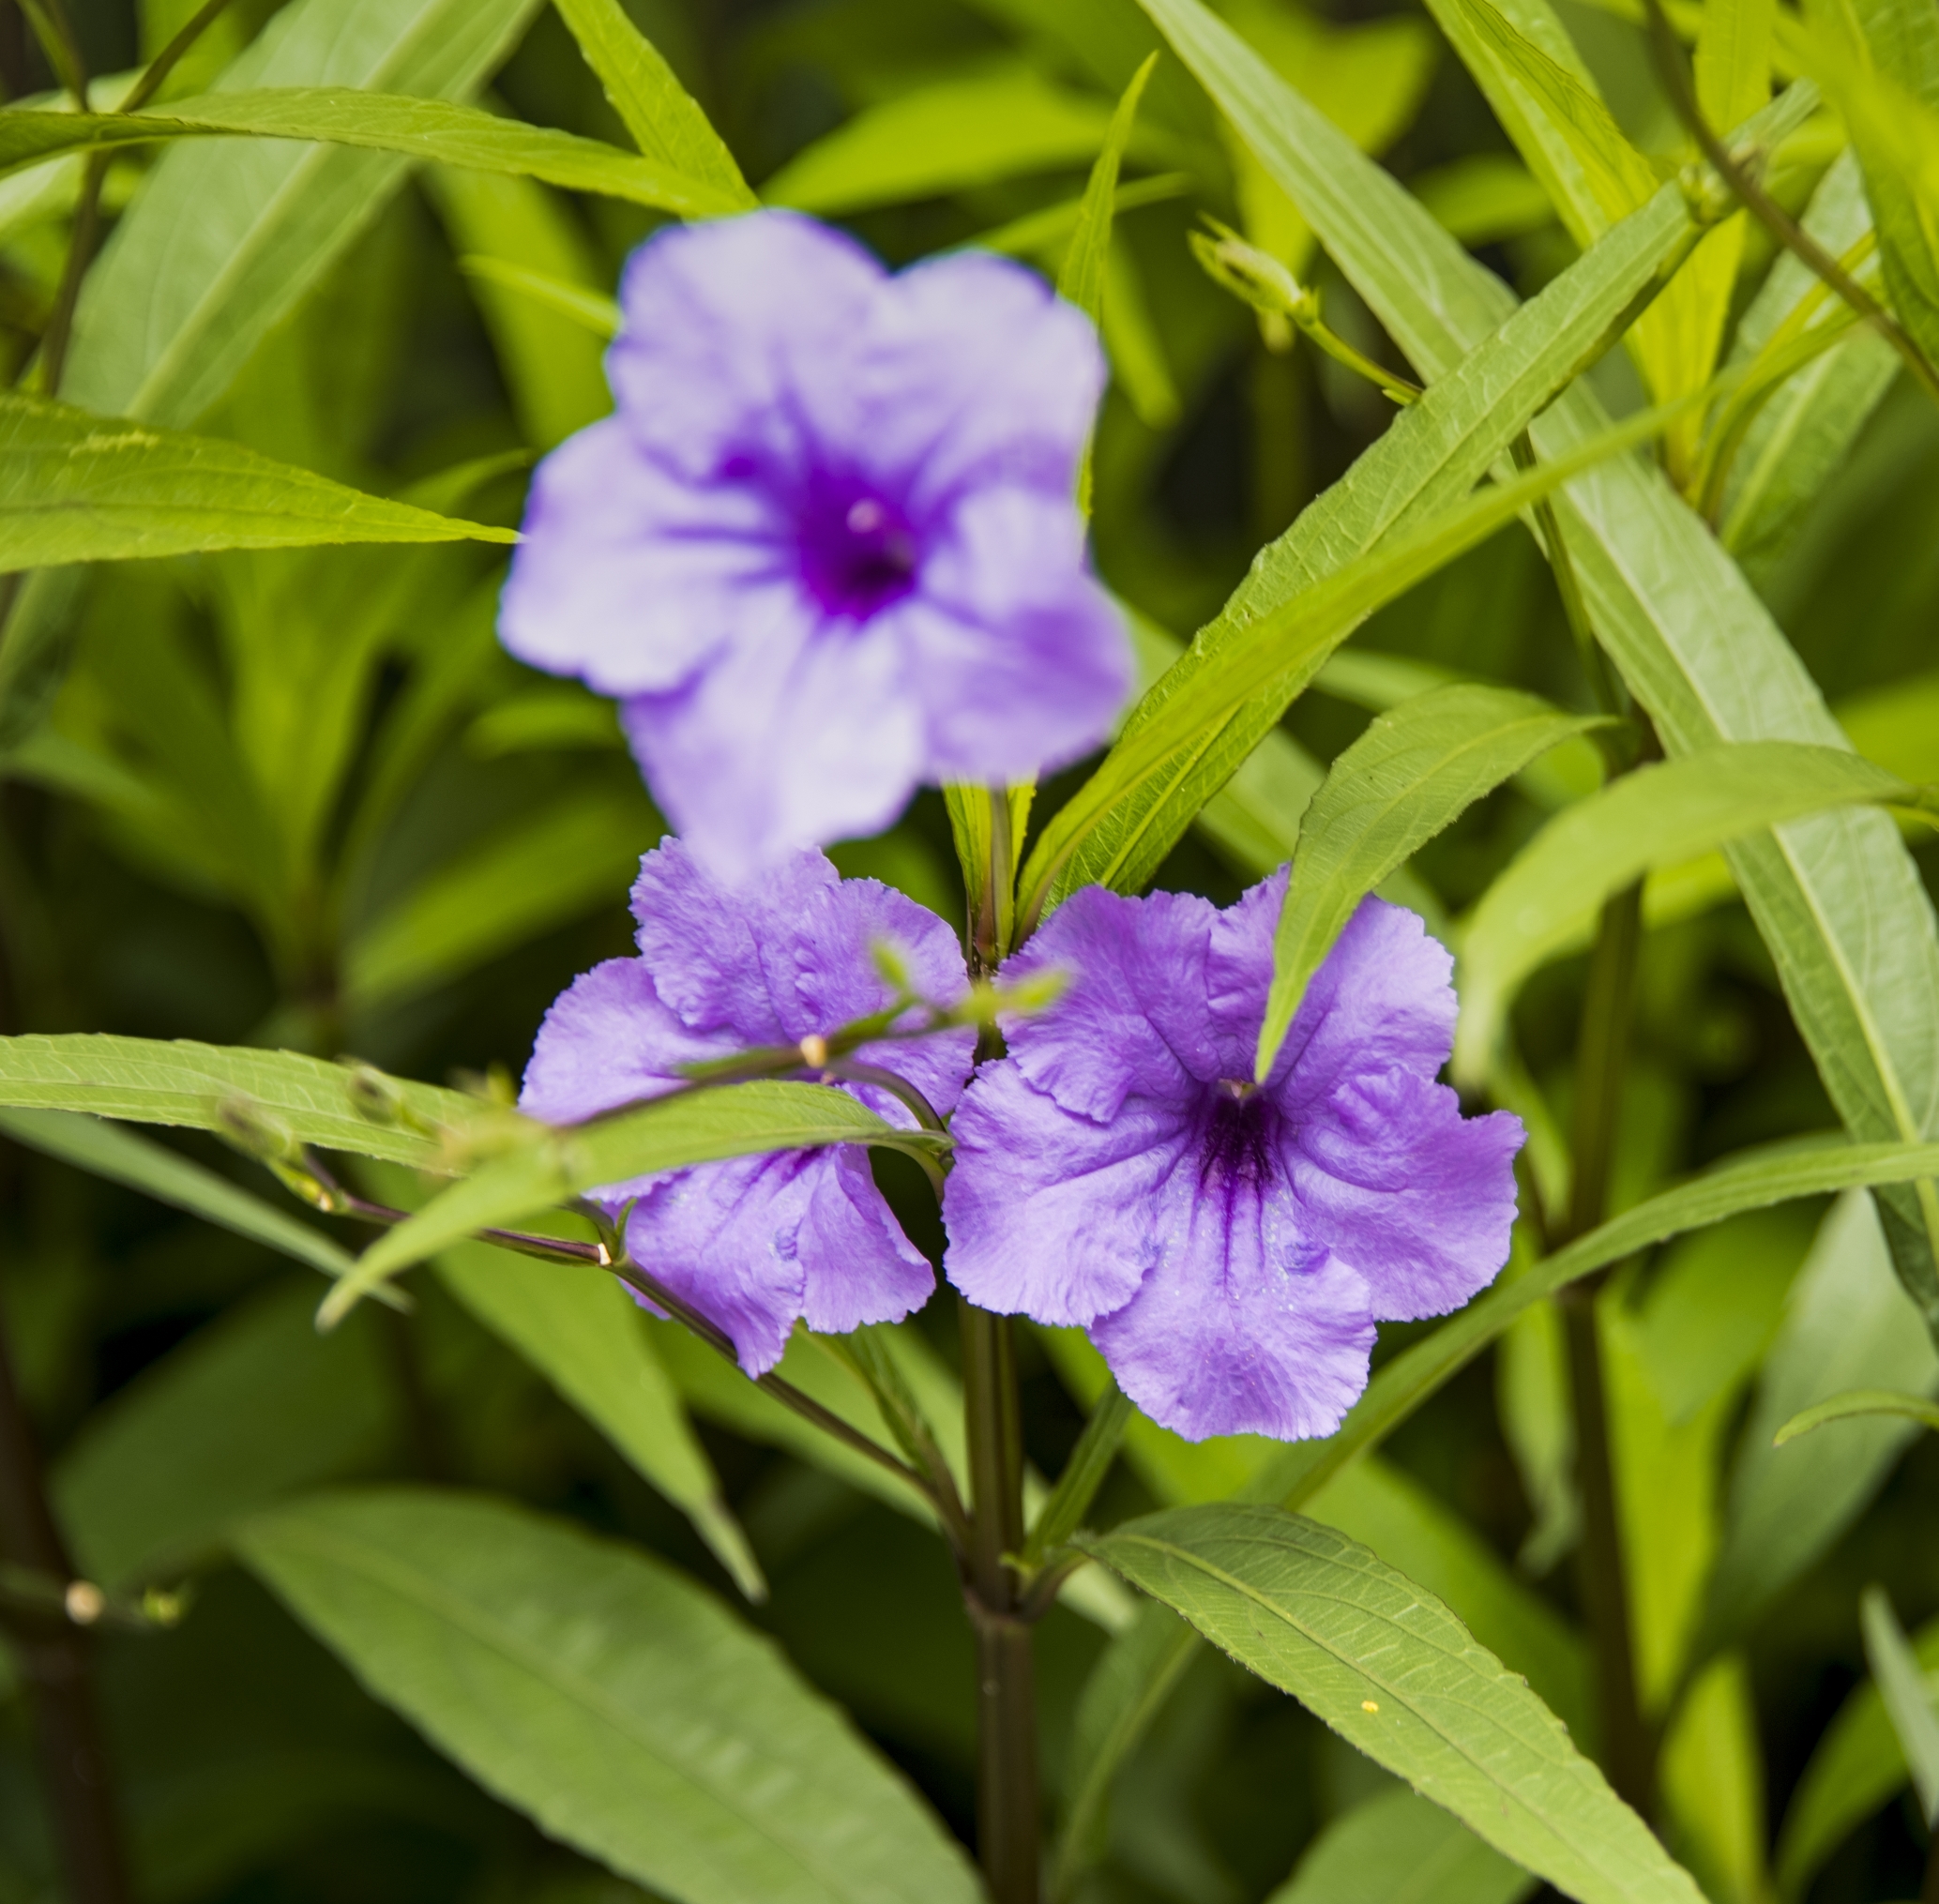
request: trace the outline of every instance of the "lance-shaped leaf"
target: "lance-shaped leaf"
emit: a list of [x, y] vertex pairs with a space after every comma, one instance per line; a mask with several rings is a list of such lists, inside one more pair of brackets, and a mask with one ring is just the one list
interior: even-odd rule
[[[1881, 813], [1824, 813], [1727, 848], [1733, 872], [1777, 964], [1793, 1012], [1840, 1115], [1859, 1141], [1939, 1137], [1939, 923], [1892, 822]], [[1556, 506], [1594, 627], [1674, 756], [1723, 740], [1788, 739], [1837, 747], [1844, 740], [1809, 673], [1717, 540], [1658, 473], [1614, 462], [1572, 484]], [[1307, 218], [1345, 276], [1427, 379], [1444, 378], [1516, 308], [1503, 281], [1467, 255], [1385, 171], [1366, 160], [1197, 0], [1140, 1]], [[1932, 1324], [1939, 1324], [1939, 1197], [1929, 1187], [1895, 1188], [1880, 1196], [1896, 1263]], [[1544, 457], [1603, 428], [1603, 410], [1580, 385], [1565, 393], [1530, 426], [1536, 449]], [[1815, 105], [1816, 90], [1799, 82], [1745, 126], [1747, 135], [1772, 145]]]
[[1362, 736], [1336, 759], [1304, 815], [1275, 941], [1275, 972], [1257, 1054], [1257, 1077], [1268, 1076], [1310, 980], [1361, 899], [1462, 812], [1549, 748], [1598, 724], [1595, 717], [1569, 717], [1536, 696], [1487, 687], [1457, 685], [1430, 691], [1374, 719]]
[[1904, 1756], [1928, 1827], [1939, 1827], [1939, 1712], [1921, 1667], [1882, 1588], [1869, 1587], [1861, 1598], [1861, 1620], [1868, 1660]]
[[1752, 831], [1843, 803], [1916, 803], [1920, 793], [1895, 775], [1849, 751], [1782, 740], [1717, 746], [1633, 772], [1554, 817], [1488, 889], [1468, 924], [1462, 944], [1463, 1014], [1456, 1042], [1455, 1075], [1474, 1083], [1487, 1076], [1516, 990], [1529, 972], [1585, 935], [1604, 899], [1652, 869], [1689, 860]]
[[1498, 1851], [1584, 1904], [1695, 1904], [1701, 1894], [1520, 1676], [1507, 1671], [1442, 1603], [1345, 1535], [1274, 1507], [1219, 1504], [1151, 1515], [1080, 1543], [1134, 1584], [1164, 1603], [1251, 1671], [1293, 1695], [1356, 1748], [1400, 1776]]
[[691, 1165], [755, 1154], [857, 1142], [927, 1153], [947, 1148], [947, 1138], [897, 1128], [845, 1092], [817, 1084], [765, 1080], [719, 1087], [690, 1089], [584, 1125], [554, 1127], [525, 1120], [507, 1154], [492, 1160], [374, 1243], [326, 1300], [318, 1317], [326, 1327], [391, 1276], [486, 1228], [508, 1226], [598, 1186]]
[[267, 1143], [282, 1139], [434, 1170], [451, 1168], [446, 1150], [447, 1134], [475, 1125], [484, 1107], [463, 1094], [285, 1051], [86, 1034], [0, 1037], [0, 1105], [87, 1112], [102, 1117], [207, 1129], [246, 1141], [254, 1133]]
[[741, 208], [751, 209], [758, 204], [729, 150], [695, 101], [688, 95], [657, 48], [639, 31], [617, 0], [555, 0], [557, 8], [626, 128], [643, 153], [736, 201]]
[[0, 393], [0, 572], [91, 561], [149, 558], [216, 550], [386, 542], [517, 541], [515, 531], [463, 521], [362, 492], [232, 444], [108, 419], [36, 397]]
[[[1820, 1736], [1785, 1811], [1773, 1866], [1779, 1893], [1790, 1904], [1801, 1899], [1814, 1876], [1854, 1829], [1877, 1813], [1906, 1782], [1909, 1770], [1875, 1683], [1868, 1682], [1855, 1688]], [[1921, 1675], [1929, 1680], [1939, 1668], [1939, 1622], [1928, 1622], [1910, 1640]]]
[[9, 112], [0, 123], [0, 175], [67, 150], [112, 147], [205, 136], [250, 136], [349, 145], [479, 170], [534, 177], [551, 184], [619, 198], [685, 217], [715, 215], [746, 208], [746, 200], [679, 172], [661, 160], [553, 129], [538, 128], [448, 101], [320, 88], [292, 88], [248, 92], [222, 92], [174, 102], [165, 113], [88, 114], [24, 110]]
[[1319, 576], [1309, 587], [1228, 630], [1216, 645], [1202, 638], [1142, 702], [1102, 763], [1045, 829], [1024, 870], [1025, 918], [1030, 924], [1090, 875], [1117, 887], [1143, 883], [1156, 840], [1170, 841], [1194, 816], [1188, 800], [1205, 801], [1215, 785], [1201, 776], [1208, 760], [1217, 760], [1221, 781], [1260, 740], [1286, 703], [1365, 617], [1494, 533], [1587, 466], [1580, 458], [1617, 456], [1660, 431], [1683, 404], [1638, 413], [1562, 461], [1536, 467], [1377, 542], [1365, 552]]
[[[1031, 857], [1023, 886], [1038, 905], [1053, 904], [1079, 884], [1095, 882], [1131, 891], [1146, 882], [1199, 810], [1258, 744], [1371, 600], [1322, 642], [1286, 654], [1280, 669], [1244, 705], [1204, 732], [1184, 730], [1173, 703], [1195, 689], [1201, 675], [1225, 664], [1228, 650], [1251, 639], [1263, 619], [1292, 611], [1297, 600], [1456, 502], [1492, 466], [1539, 407], [1603, 349], [1628, 310], [1693, 232], [1681, 196], [1668, 189], [1617, 228], [1415, 403], [1260, 557], [1217, 619], [1201, 631], [1184, 659], [1143, 697], [1100, 770], [1046, 828]], [[1125, 775], [1126, 761], [1161, 722], [1170, 745], [1136, 777]]]
[[235, 1540], [245, 1562], [381, 1696], [495, 1794], [530, 1815], [543, 1830], [659, 1894], [696, 1904], [970, 1904], [980, 1895], [963, 1852], [904, 1783], [788, 1665], [772, 1641], [743, 1627], [711, 1596], [666, 1564], [510, 1504], [409, 1488], [320, 1495], [245, 1522]]
[[[264, 336], [286, 315], [401, 186], [409, 161], [393, 153], [274, 141], [194, 143], [165, 153], [91, 270], [80, 304], [63, 395], [91, 410], [179, 427], [192, 423], [224, 393]], [[456, 99], [468, 97], [496, 67], [537, 10], [538, 0], [292, 0], [220, 78], [215, 94], [295, 87]]]
[[[1790, 377], [1760, 408], [1728, 466], [1721, 502], [1719, 537], [1740, 561], [1775, 554], [1841, 462], [1901, 367], [1893, 347], [1871, 326], [1860, 325]], [[1831, 166], [1817, 189], [1802, 223], [1834, 255], [1843, 255], [1872, 225], [1856, 156], [1848, 149]], [[1807, 300], [1818, 298], [1822, 281], [1793, 255], [1780, 255], [1739, 325], [1733, 344], [1733, 359], [1750, 362]], [[1813, 323], [1830, 320], [1835, 300], [1825, 299]]]

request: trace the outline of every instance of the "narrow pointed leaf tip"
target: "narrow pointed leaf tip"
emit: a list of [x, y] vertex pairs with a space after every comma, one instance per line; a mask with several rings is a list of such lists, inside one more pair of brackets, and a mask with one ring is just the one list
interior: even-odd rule
[[1174, 1610], [1249, 1670], [1297, 1699], [1347, 1742], [1462, 1821], [1477, 1836], [1583, 1904], [1698, 1904], [1702, 1895], [1519, 1674], [1508, 1672], [1439, 1600], [1345, 1535], [1277, 1508], [1220, 1504], [1153, 1514], [1101, 1535], [1081, 1534], [1076, 1543]]
[[516, 531], [457, 519], [353, 489], [230, 443], [98, 416], [59, 402], [18, 393], [0, 393], [0, 573], [94, 561], [146, 559], [229, 549], [472, 540], [516, 544]]
[[1599, 718], [1567, 715], [1536, 696], [1488, 687], [1459, 685], [1430, 691], [1374, 719], [1364, 735], [1337, 759], [1304, 815], [1275, 940], [1274, 976], [1253, 1075], [1262, 1083], [1269, 1076], [1312, 975], [1361, 899], [1469, 807], [1557, 743], [1607, 723]]

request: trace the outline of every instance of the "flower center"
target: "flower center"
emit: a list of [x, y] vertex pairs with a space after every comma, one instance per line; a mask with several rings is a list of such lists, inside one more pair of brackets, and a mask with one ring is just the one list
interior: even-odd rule
[[1202, 1140], [1200, 1176], [1202, 1186], [1250, 1185], [1262, 1186], [1273, 1176], [1277, 1168], [1273, 1141], [1280, 1126], [1280, 1112], [1270, 1099], [1261, 1096], [1250, 1080], [1220, 1080], [1212, 1092]]
[[802, 527], [803, 576], [815, 597], [831, 612], [866, 620], [913, 589], [919, 558], [916, 536], [901, 512], [877, 495], [851, 491], [810, 507]]

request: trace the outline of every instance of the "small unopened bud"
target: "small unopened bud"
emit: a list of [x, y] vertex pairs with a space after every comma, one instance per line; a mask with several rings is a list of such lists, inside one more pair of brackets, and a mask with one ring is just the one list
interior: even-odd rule
[[801, 1037], [798, 1048], [805, 1065], [812, 1069], [821, 1069], [827, 1064], [829, 1055], [828, 1043], [823, 1035], [811, 1034]]
[[74, 1624], [84, 1626], [94, 1624], [106, 1609], [106, 1595], [98, 1585], [83, 1579], [69, 1582], [65, 1591], [64, 1605], [68, 1616]]
[[342, 1061], [348, 1073], [346, 1087], [348, 1096], [359, 1115], [374, 1125], [394, 1126], [401, 1120], [404, 1107], [403, 1094], [398, 1082], [372, 1065], [358, 1060], [347, 1059]]
[[1213, 234], [1190, 233], [1189, 243], [1200, 264], [1214, 280], [1274, 323], [1273, 327], [1284, 336], [1287, 323], [1299, 324], [1318, 319], [1318, 296], [1301, 284], [1280, 261], [1221, 224], [1213, 223]]
[[183, 1598], [180, 1594], [151, 1587], [144, 1589], [141, 1603], [143, 1615], [152, 1624], [162, 1627], [172, 1627], [179, 1624], [185, 1609]]

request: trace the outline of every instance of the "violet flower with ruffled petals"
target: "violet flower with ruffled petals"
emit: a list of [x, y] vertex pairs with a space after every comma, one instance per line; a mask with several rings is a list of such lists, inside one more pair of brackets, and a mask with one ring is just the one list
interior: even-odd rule
[[500, 632], [515, 656], [622, 699], [623, 725], [659, 801], [689, 845], [720, 876], [744, 878], [788, 849], [879, 832], [922, 782], [1020, 780], [1079, 757], [1102, 740], [1131, 682], [1128, 643], [1117, 614], [1087, 567], [1074, 477], [1105, 374], [1092, 325], [1030, 272], [992, 254], [954, 253], [892, 276], [853, 239], [794, 213], [767, 212], [660, 232], [632, 257], [622, 288], [625, 325], [607, 360], [618, 412], [571, 439], [539, 466], [503, 603]]
[[1041, 1017], [1007, 1025], [1010, 1057], [978, 1072], [952, 1123], [956, 1162], [946, 1191], [948, 1279], [980, 1307], [1086, 1328], [1127, 1395], [1155, 1420], [1189, 1439], [1245, 1431], [1292, 1440], [1332, 1433], [1366, 1384], [1375, 1322], [1445, 1314], [1489, 1284], [1507, 1255], [1522, 1125], [1505, 1111], [1464, 1120], [1453, 1091], [1434, 1080], [1451, 1048], [1456, 1012], [1449, 957], [1410, 912], [1366, 899], [1310, 983], [1269, 1081], [1251, 1084], [1285, 881], [1283, 869], [1222, 914], [1198, 897], [1159, 893], [1139, 900], [1084, 888], [1055, 912], [1005, 975], [1058, 965], [1071, 974], [1069, 990]]
[[[549, 1009], [525, 1074], [521, 1109], [551, 1123], [570, 1123], [677, 1088], [677, 1066], [832, 1032], [886, 1008], [895, 997], [873, 960], [876, 944], [892, 944], [917, 992], [934, 1005], [953, 1005], [969, 990], [962, 952], [949, 928], [914, 901], [872, 880], [842, 881], [821, 853], [797, 851], [749, 886], [725, 887], [709, 877], [677, 839], [645, 855], [632, 896], [640, 957], [610, 960], [583, 975]], [[875, 1186], [863, 1147], [841, 1146], [715, 1162], [603, 1187], [594, 1197], [612, 1210], [636, 1197], [626, 1237], [633, 1261], [726, 1331], [750, 1376], [773, 1368], [797, 1318], [815, 1330], [842, 1334], [868, 1322], [896, 1321], [923, 1305], [934, 1288], [930, 1262], [908, 1242]], [[975, 1032], [954, 1030], [861, 1047], [852, 1056], [896, 1070], [944, 1115], [955, 1105], [973, 1058]], [[910, 1128], [916, 1120], [894, 1096], [871, 1086], [844, 1085], [889, 1122]]]

